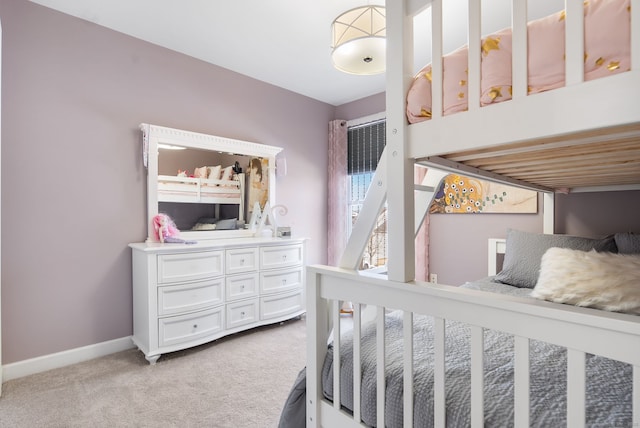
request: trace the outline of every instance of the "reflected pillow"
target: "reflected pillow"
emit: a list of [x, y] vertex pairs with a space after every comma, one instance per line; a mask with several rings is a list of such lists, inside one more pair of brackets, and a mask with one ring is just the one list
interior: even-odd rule
[[233, 230], [237, 228], [237, 219], [233, 218], [235, 219], [224, 219], [217, 221], [216, 225], [216, 229], [221, 230]]
[[198, 167], [200, 168], [195, 168], [194, 173], [194, 177], [197, 178], [202, 178], [207, 179], [208, 175], [208, 168], [206, 167]]
[[565, 248], [551, 248], [545, 252], [542, 258], [539, 278], [531, 296], [540, 299], [579, 306], [596, 308], [611, 311], [640, 314], [640, 255], [610, 253], [606, 252], [599, 253], [593, 250], [587, 252]]
[[212, 180], [216, 180], [220, 179], [221, 165], [216, 165], [218, 166], [208, 167], [208, 179]]
[[233, 167], [231, 166], [229, 166], [225, 168], [222, 173], [221, 180], [226, 181], [231, 180], [233, 173]]

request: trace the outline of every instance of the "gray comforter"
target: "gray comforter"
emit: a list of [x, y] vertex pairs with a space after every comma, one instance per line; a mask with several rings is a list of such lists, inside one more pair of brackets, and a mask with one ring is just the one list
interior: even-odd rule
[[[589, 354], [586, 361], [587, 373], [587, 425], [591, 427], [631, 427], [632, 390], [631, 385], [632, 369], [629, 365]], [[531, 411], [531, 425], [538, 427], [566, 426], [566, 349], [532, 340], [530, 353]], [[484, 379], [485, 427], [505, 427], [513, 425], [513, 338], [503, 333], [485, 330], [485, 375]], [[447, 427], [462, 427], [470, 425], [470, 367], [468, 326], [461, 323], [446, 321], [446, 387]], [[433, 427], [433, 339], [431, 318], [415, 315], [414, 320], [414, 426]], [[385, 425], [389, 427], [401, 427], [403, 415], [402, 398], [402, 312], [389, 313], [386, 322], [387, 351]], [[376, 385], [375, 322], [362, 327], [362, 383], [361, 410], [363, 423], [376, 426]], [[341, 405], [348, 410], [352, 410], [353, 402], [352, 385], [353, 371], [351, 331], [342, 335], [341, 360]], [[522, 296], [531, 291], [490, 282], [477, 282], [464, 285], [465, 287]], [[333, 354], [331, 344], [322, 371], [323, 391], [328, 400], [333, 398]]]

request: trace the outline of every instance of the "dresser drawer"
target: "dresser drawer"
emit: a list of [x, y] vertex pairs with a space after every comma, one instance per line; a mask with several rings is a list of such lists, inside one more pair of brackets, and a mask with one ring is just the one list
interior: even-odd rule
[[225, 262], [226, 264], [226, 274], [233, 274], [254, 271], [258, 269], [258, 251], [257, 247], [252, 247], [250, 248], [239, 248], [226, 250]]
[[171, 315], [203, 309], [220, 304], [224, 303], [224, 278], [220, 277], [214, 279], [192, 283], [177, 285], [170, 285], [158, 287], [158, 315]]
[[281, 246], [268, 246], [259, 248], [261, 252], [260, 257], [260, 268], [264, 269], [281, 268], [295, 266], [302, 264], [303, 256], [303, 249], [302, 245], [283, 245]]
[[259, 313], [258, 311], [259, 301], [256, 297], [255, 299], [250, 299], [227, 304], [226, 307], [226, 328], [230, 329], [259, 321]]
[[197, 312], [190, 314], [163, 318], [159, 318], [159, 346], [170, 346], [178, 344], [202, 339], [221, 331], [224, 329], [224, 306], [220, 306], [209, 310]]
[[302, 288], [303, 278], [303, 267], [292, 269], [268, 271], [264, 271], [260, 273], [260, 293], [271, 293], [289, 291]]
[[225, 287], [226, 300], [230, 301], [257, 296], [259, 285], [258, 273], [253, 273], [242, 274], [231, 276], [227, 276]]
[[260, 319], [263, 320], [285, 316], [303, 310], [303, 295], [302, 290], [295, 292], [261, 297], [260, 302]]
[[212, 251], [158, 255], [158, 283], [162, 284], [198, 280], [220, 276], [224, 274], [224, 251]]

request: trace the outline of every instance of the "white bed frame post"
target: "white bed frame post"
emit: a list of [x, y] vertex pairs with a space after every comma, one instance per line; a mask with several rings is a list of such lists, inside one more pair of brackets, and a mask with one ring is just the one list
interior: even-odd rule
[[386, 71], [387, 157], [387, 178], [389, 191], [387, 195], [388, 211], [388, 276], [390, 280], [405, 282], [414, 280], [415, 276], [414, 222], [413, 161], [408, 155], [407, 121], [404, 115], [405, 94], [411, 82], [413, 66], [413, 19], [408, 14], [406, 1], [390, 1], [386, 6], [388, 47], [402, 47], [401, 49], [387, 48]]
[[543, 195], [543, 233], [548, 234], [555, 234], [555, 193], [545, 192]]
[[322, 299], [319, 292], [320, 287], [321, 275], [314, 273], [307, 275], [307, 289], [306, 293], [307, 303], [307, 361], [306, 400], [306, 423], [307, 427], [316, 427], [320, 426], [320, 417], [322, 393], [321, 376], [322, 365], [327, 351], [329, 312], [326, 300]]

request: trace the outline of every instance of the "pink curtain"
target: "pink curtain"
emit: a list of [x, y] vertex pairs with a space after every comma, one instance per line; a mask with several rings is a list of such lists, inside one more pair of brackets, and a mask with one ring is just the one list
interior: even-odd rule
[[[428, 281], [429, 272], [428, 265], [428, 258], [429, 250], [428, 252], [429, 238], [429, 215], [427, 214], [416, 236], [415, 243], [415, 279], [421, 281]], [[426, 174], [427, 169], [425, 168], [416, 166], [414, 169], [414, 183], [420, 184]]]
[[327, 228], [328, 238], [328, 265], [337, 266], [346, 246], [347, 238], [348, 205], [347, 200], [348, 193], [347, 146], [347, 123], [343, 120], [334, 120], [329, 123], [328, 176], [328, 224]]

